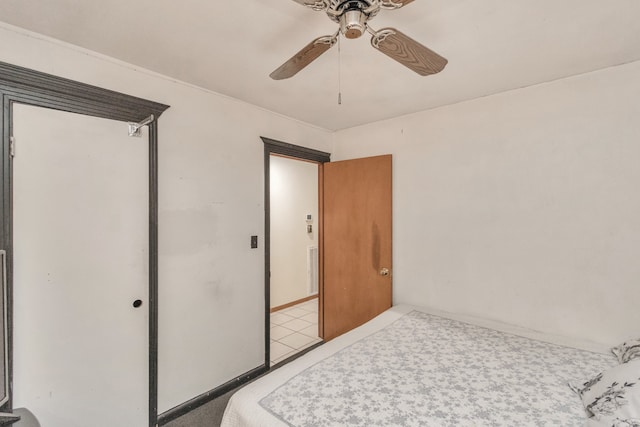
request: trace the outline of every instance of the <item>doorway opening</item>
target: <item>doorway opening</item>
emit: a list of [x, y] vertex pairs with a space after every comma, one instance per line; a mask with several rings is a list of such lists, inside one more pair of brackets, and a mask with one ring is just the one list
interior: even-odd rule
[[274, 365], [321, 341], [318, 328], [318, 203], [318, 163], [271, 154], [270, 159], [270, 256], [271, 263], [270, 292], [270, 363]]
[[280, 363], [322, 342], [322, 303], [321, 298], [322, 276], [322, 211], [321, 202], [322, 164], [329, 161], [329, 154], [262, 137], [265, 147], [265, 363], [270, 366]]

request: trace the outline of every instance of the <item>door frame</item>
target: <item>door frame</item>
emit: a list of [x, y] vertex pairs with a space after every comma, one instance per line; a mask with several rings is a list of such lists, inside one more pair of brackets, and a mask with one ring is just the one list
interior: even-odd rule
[[307, 161], [318, 163], [319, 168], [318, 193], [319, 198], [318, 213], [318, 250], [319, 260], [318, 265], [319, 281], [318, 288], [320, 301], [319, 318], [319, 330], [322, 331], [323, 316], [322, 312], [323, 282], [323, 227], [322, 182], [323, 164], [330, 161], [330, 153], [291, 144], [265, 137], [261, 137], [264, 144], [264, 157], [265, 231], [264, 247], [265, 259], [264, 281], [265, 285], [265, 367], [270, 368], [270, 270], [271, 266], [270, 259], [270, 244], [271, 240], [270, 223], [270, 158], [272, 154], [286, 157], [296, 160]]
[[[6, 309], [7, 315], [8, 370], [9, 400], [0, 407], [1, 412], [12, 412], [13, 369], [13, 245], [12, 164], [11, 144], [13, 113], [13, 103], [17, 103], [125, 122], [140, 122], [153, 115], [154, 119], [149, 125], [149, 298], [149, 427], [156, 426], [158, 416], [157, 412], [158, 332], [158, 125], [157, 121], [160, 116], [169, 106], [109, 90], [6, 63], [0, 61], [0, 102], [2, 106], [2, 114], [0, 118], [0, 127], [2, 134], [2, 146], [0, 152], [0, 175], [2, 182], [0, 186], [0, 211], [2, 215], [2, 227], [0, 231], [0, 249], [6, 250], [7, 262], [7, 278], [6, 285], [7, 305]], [[123, 124], [123, 132], [127, 131], [126, 125]]]

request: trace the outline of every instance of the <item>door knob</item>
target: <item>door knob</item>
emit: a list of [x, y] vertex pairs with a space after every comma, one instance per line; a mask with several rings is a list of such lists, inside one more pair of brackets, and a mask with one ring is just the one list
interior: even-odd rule
[[380, 275], [383, 276], [389, 276], [390, 272], [388, 268], [381, 268], [380, 271]]
[[143, 304], [142, 300], [138, 299], [134, 301], [132, 305], [133, 305], [134, 308], [139, 308]]

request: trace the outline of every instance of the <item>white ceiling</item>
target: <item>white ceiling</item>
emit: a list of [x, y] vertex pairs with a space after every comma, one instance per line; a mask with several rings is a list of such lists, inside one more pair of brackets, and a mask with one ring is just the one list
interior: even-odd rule
[[274, 81], [268, 77], [271, 72], [317, 36], [333, 34], [337, 25], [322, 12], [315, 12], [290, 0], [89, 0], [0, 0], [0, 21], [71, 43], [250, 103], [329, 130], [336, 130], [595, 70], [640, 59], [640, 0], [418, 0], [397, 11], [382, 10], [370, 23], [374, 28], [395, 27], [449, 59], [449, 64], [441, 74], [421, 77], [372, 48], [367, 37], [341, 41], [341, 69], [342, 105], [338, 105], [339, 59], [337, 45], [290, 80]]

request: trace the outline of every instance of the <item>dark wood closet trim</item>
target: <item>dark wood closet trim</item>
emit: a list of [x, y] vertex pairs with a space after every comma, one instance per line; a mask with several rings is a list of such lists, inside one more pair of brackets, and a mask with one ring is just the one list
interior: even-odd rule
[[[2, 178], [1, 198], [2, 227], [0, 237], [0, 248], [7, 250], [7, 321], [9, 356], [9, 391], [12, 396], [12, 329], [13, 265], [12, 206], [12, 163], [10, 153], [10, 138], [12, 134], [12, 106], [14, 102], [46, 108], [126, 122], [139, 122], [153, 114], [155, 119], [149, 126], [149, 427], [155, 427], [157, 423], [157, 399], [158, 297], [158, 199], [158, 169], [157, 152], [158, 136], [157, 119], [169, 106], [151, 101], [2, 62], [0, 62], [0, 100], [2, 104], [2, 115], [0, 119], [0, 127], [2, 132], [1, 169], [0, 174]], [[13, 403], [11, 399], [1, 407], [0, 411], [11, 412]], [[123, 132], [127, 132], [124, 125]]]
[[[264, 279], [265, 285], [265, 366], [270, 367], [270, 239], [270, 155], [281, 155], [295, 159], [316, 162], [321, 165], [330, 161], [330, 154], [325, 152], [320, 151], [287, 143], [264, 137], [261, 137], [264, 144], [264, 166], [265, 222], [265, 237], [264, 241], [265, 249], [265, 275]], [[319, 233], [319, 257], [322, 261], [322, 223], [319, 219], [318, 229]], [[320, 260], [319, 267], [319, 299], [323, 293], [320, 290], [322, 282], [322, 265]], [[319, 188], [319, 209], [321, 209], [322, 203], [322, 197], [321, 188]], [[319, 169], [319, 179], [322, 175], [322, 166]], [[321, 179], [318, 184], [322, 186]], [[320, 315], [319, 325], [322, 321]]]
[[17, 98], [24, 103], [71, 112], [114, 120], [138, 122], [152, 114], [158, 118], [169, 106], [98, 87], [9, 64], [0, 62], [0, 91], [4, 94]]

